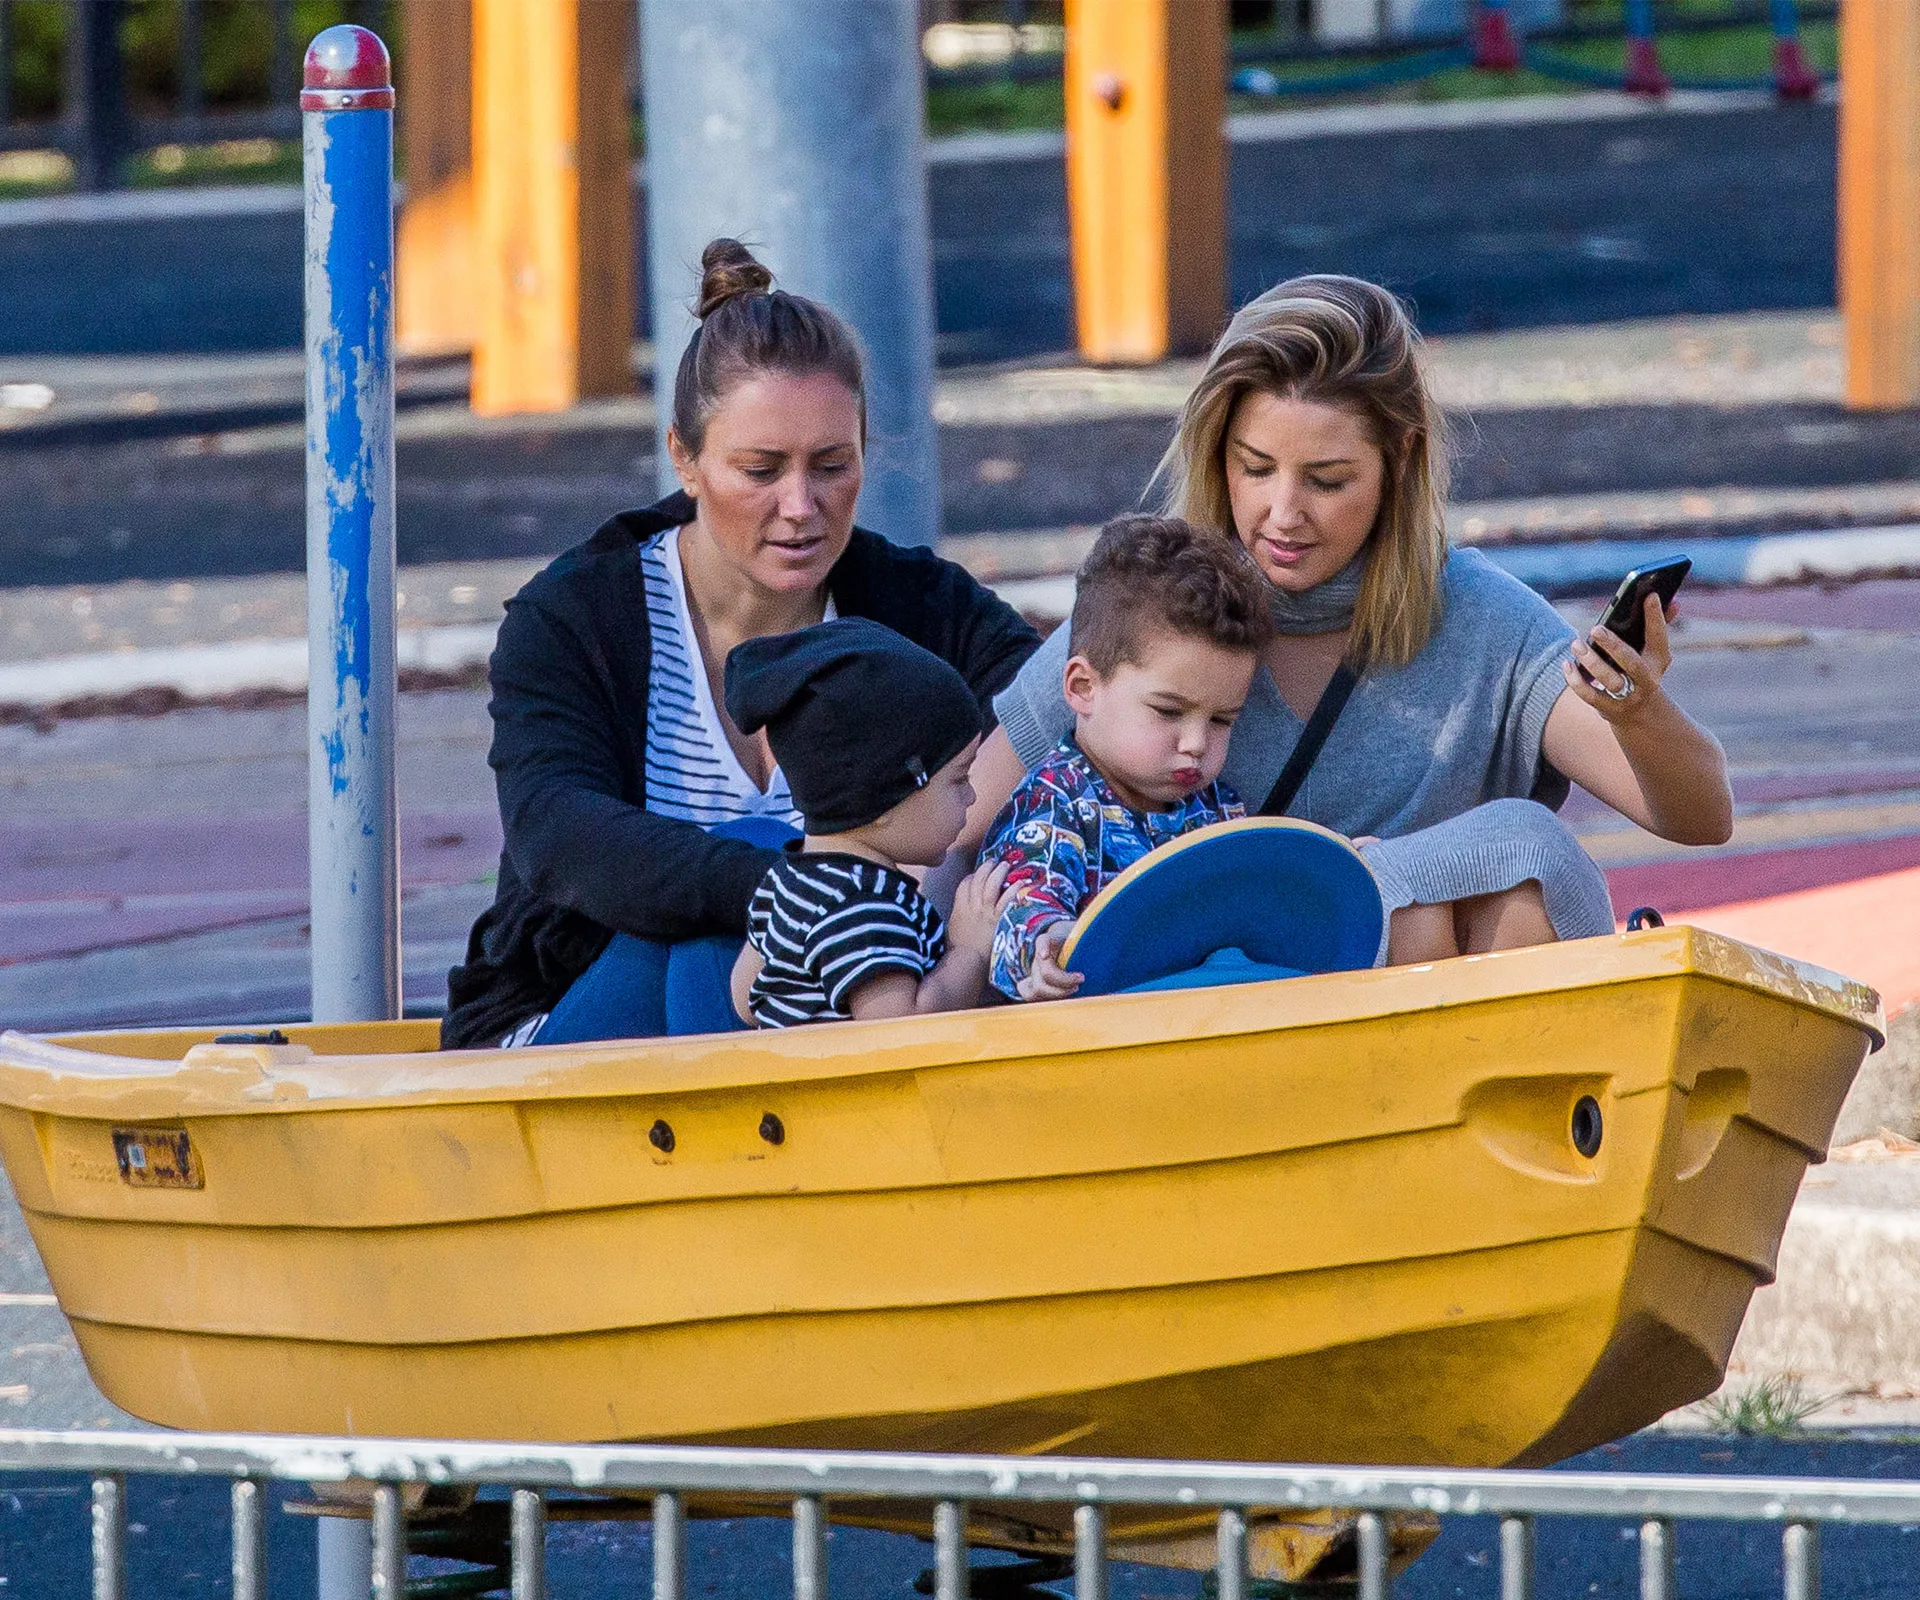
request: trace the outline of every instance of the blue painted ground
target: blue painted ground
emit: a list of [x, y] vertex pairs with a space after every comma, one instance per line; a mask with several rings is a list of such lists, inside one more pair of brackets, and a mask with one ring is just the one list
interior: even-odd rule
[[[130, 1487], [130, 1594], [133, 1600], [200, 1600], [229, 1592], [225, 1485], [136, 1480]], [[1837, 1436], [1823, 1441], [1734, 1440], [1667, 1435], [1642, 1437], [1592, 1453], [1569, 1465], [1596, 1471], [1670, 1471], [1920, 1479], [1920, 1446]], [[88, 1489], [78, 1478], [41, 1476], [0, 1485], [0, 1600], [64, 1600], [87, 1591]], [[1678, 1592], [1689, 1600], [1760, 1600], [1780, 1594], [1779, 1533], [1773, 1526], [1683, 1523], [1677, 1538]], [[1637, 1594], [1637, 1551], [1631, 1526], [1611, 1521], [1550, 1518], [1538, 1530], [1540, 1600], [1583, 1600]], [[689, 1596], [772, 1597], [789, 1593], [788, 1526], [776, 1521], [696, 1523], [690, 1532]], [[549, 1583], [556, 1600], [650, 1593], [650, 1543], [645, 1523], [591, 1526], [554, 1524], [549, 1538]], [[1822, 1538], [1823, 1594], [1829, 1600], [1912, 1594], [1920, 1564], [1920, 1525], [1854, 1530], [1828, 1529]], [[1491, 1518], [1450, 1520], [1441, 1539], [1396, 1587], [1403, 1600], [1492, 1599], [1498, 1592], [1497, 1527]], [[912, 1580], [929, 1564], [929, 1547], [912, 1539], [843, 1528], [830, 1535], [830, 1585], [836, 1600], [910, 1600]], [[301, 1600], [313, 1593], [312, 1524], [275, 1512], [269, 1532], [272, 1595]], [[1202, 1590], [1199, 1576], [1123, 1566], [1114, 1573], [1115, 1600], [1190, 1600]]]
[[[1672, 314], [1828, 306], [1834, 303], [1835, 110], [1819, 105], [1753, 108], [1698, 116], [1654, 110], [1623, 119], [1427, 128], [1237, 144], [1232, 152], [1229, 269], [1234, 304], [1298, 271], [1342, 271], [1376, 279], [1411, 297], [1429, 334]], [[216, 351], [297, 347], [301, 330], [301, 214], [291, 209], [269, 214], [54, 223], [0, 228], [0, 355]], [[995, 360], [1072, 347], [1064, 171], [1059, 156], [980, 163], [938, 163], [929, 174], [939, 354], [944, 362]], [[639, 285], [646, 285], [644, 242], [636, 238]]]

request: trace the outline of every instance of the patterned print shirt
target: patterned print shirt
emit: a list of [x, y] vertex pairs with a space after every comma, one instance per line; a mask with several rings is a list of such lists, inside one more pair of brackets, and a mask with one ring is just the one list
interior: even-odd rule
[[946, 951], [946, 935], [940, 914], [906, 874], [850, 854], [790, 851], [766, 873], [754, 895], [748, 911], [748, 940], [765, 964], [749, 989], [748, 1007], [760, 1027], [782, 1027], [818, 1021], [851, 1019], [850, 998], [865, 981], [895, 970], [920, 978], [930, 972]]
[[1112, 879], [1153, 850], [1199, 828], [1244, 816], [1244, 807], [1231, 789], [1217, 780], [1169, 810], [1142, 813], [1127, 806], [1083, 754], [1070, 734], [1028, 775], [992, 825], [982, 860], [1009, 863], [1008, 885], [1017, 892], [996, 926], [990, 981], [1004, 994], [1017, 997], [1018, 984], [1031, 970], [1040, 933], [1056, 920], [1073, 920]]

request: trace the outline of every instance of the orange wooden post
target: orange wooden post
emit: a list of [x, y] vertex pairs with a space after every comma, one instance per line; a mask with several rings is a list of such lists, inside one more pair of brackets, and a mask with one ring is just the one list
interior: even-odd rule
[[1226, 310], [1226, 151], [1225, 142], [1226, 0], [1067, 0], [1066, 94], [1067, 170], [1077, 328], [1081, 353], [1090, 361], [1120, 364], [1155, 362], [1172, 353], [1205, 349], [1218, 332]]
[[443, 354], [472, 350], [478, 320], [474, 297], [474, 228], [471, 147], [472, 121], [471, 0], [404, 0], [400, 8], [399, 82], [401, 169], [406, 195], [397, 230], [396, 315], [398, 348], [410, 354]]
[[631, 0], [474, 0], [473, 111], [478, 319], [472, 385], [472, 409], [488, 415], [565, 409], [582, 398], [628, 392], [634, 301], [634, 242], [625, 72], [635, 8]]
[[1854, 409], [1894, 409], [1920, 404], [1920, 6], [1913, 0], [1849, 0], [1840, 32], [1839, 289], [1845, 328], [1845, 403]]

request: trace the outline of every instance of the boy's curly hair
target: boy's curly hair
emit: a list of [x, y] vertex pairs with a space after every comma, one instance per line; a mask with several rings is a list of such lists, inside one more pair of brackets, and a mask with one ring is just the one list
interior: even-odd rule
[[1124, 663], [1138, 664], [1147, 641], [1158, 632], [1199, 638], [1227, 651], [1257, 653], [1272, 636], [1267, 583], [1250, 556], [1236, 542], [1176, 517], [1139, 514], [1119, 517], [1105, 525], [1078, 573], [1069, 637], [1073, 654], [1082, 656], [1103, 679]]

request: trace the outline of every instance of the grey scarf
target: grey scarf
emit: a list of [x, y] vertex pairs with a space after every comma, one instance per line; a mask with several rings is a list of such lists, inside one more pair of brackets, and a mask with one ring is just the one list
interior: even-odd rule
[[1340, 631], [1351, 626], [1366, 564], [1364, 551], [1338, 573], [1312, 589], [1299, 594], [1270, 587], [1269, 598], [1270, 613], [1277, 633], [1293, 635], [1318, 635]]

